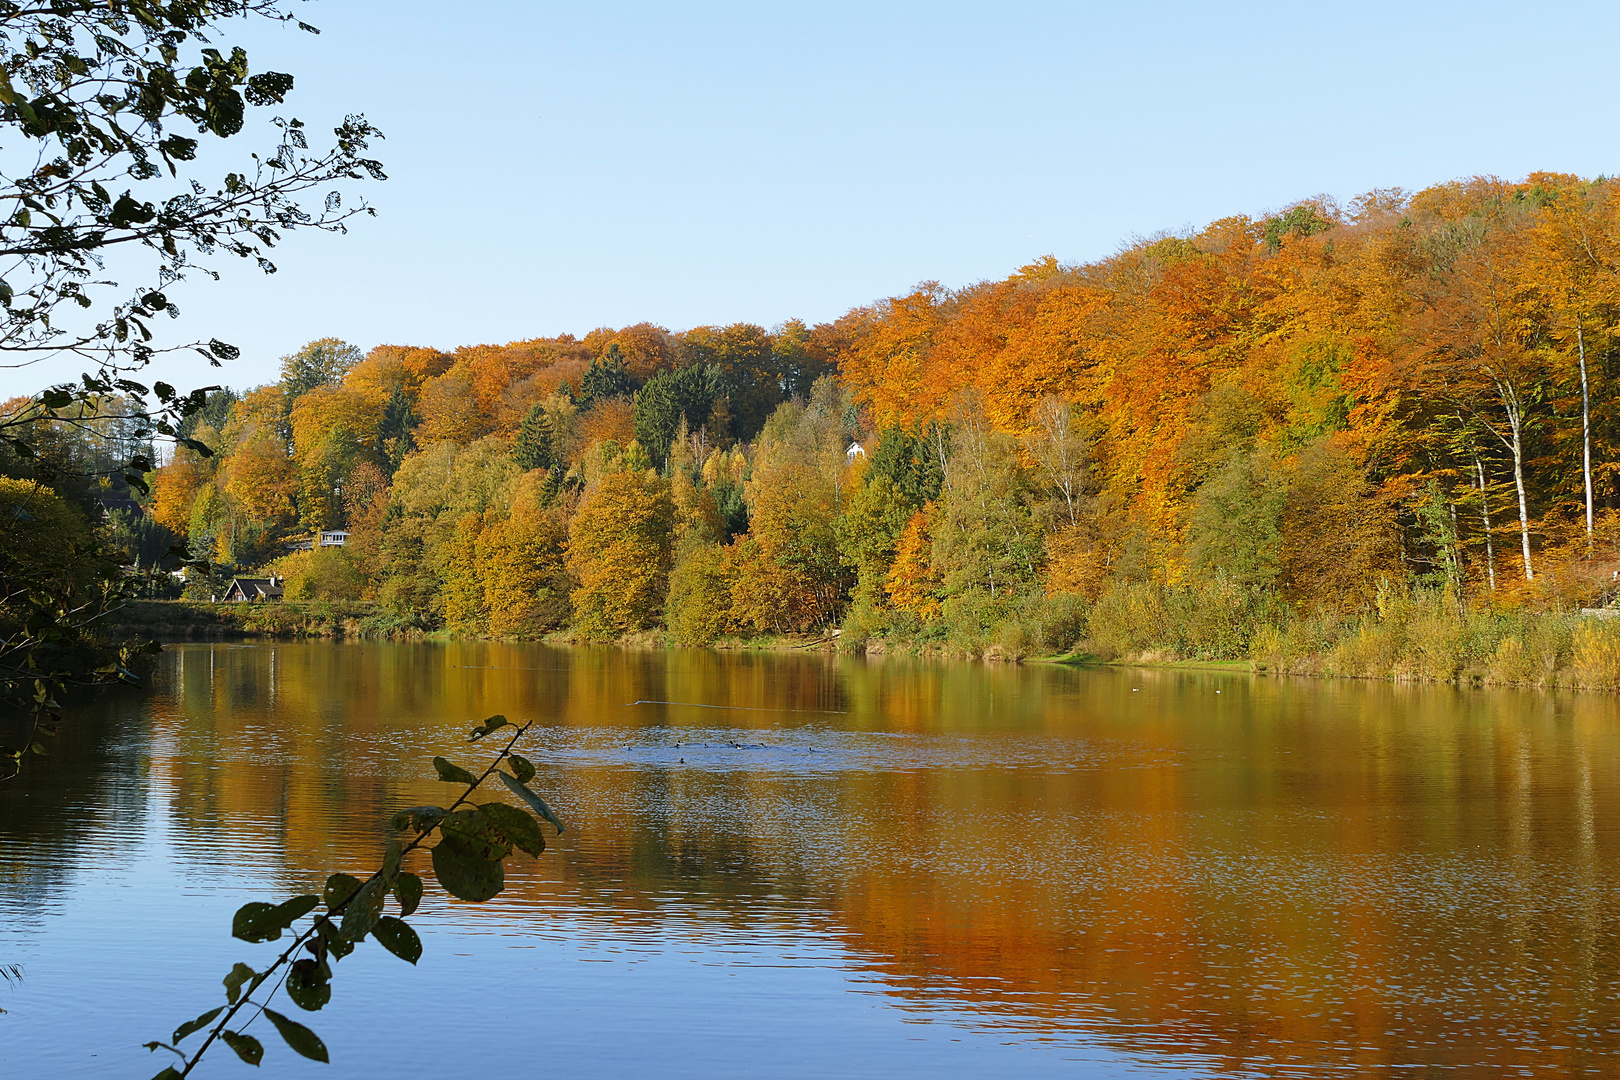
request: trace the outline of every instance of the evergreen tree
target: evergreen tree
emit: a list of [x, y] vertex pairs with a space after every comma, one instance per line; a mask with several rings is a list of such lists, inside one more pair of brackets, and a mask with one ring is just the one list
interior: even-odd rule
[[543, 405], [537, 403], [529, 411], [522, 423], [512, 452], [514, 461], [525, 470], [542, 469], [552, 469], [555, 463], [554, 454], [554, 426]]
[[936, 423], [931, 423], [923, 430], [914, 434], [897, 425], [891, 425], [882, 432], [877, 448], [871, 457], [870, 476], [887, 478], [898, 496], [903, 499], [912, 511], [939, 497], [944, 481], [944, 474], [937, 447], [943, 440], [941, 427]]
[[720, 387], [726, 397], [729, 434], [740, 439], [753, 439], [769, 416], [786, 397], [782, 368], [772, 349], [772, 338], [761, 327], [750, 324], [737, 324], [729, 327], [696, 327], [681, 336], [681, 353], [689, 363], [706, 367], [713, 365], [719, 369]]
[[659, 464], [668, 458], [672, 443], [683, 420], [688, 430], [695, 431], [706, 427], [720, 391], [721, 377], [718, 367], [691, 365], [672, 371], [660, 372], [646, 382], [636, 396], [636, 437]]
[[723, 527], [723, 540], [728, 543], [734, 538], [748, 532], [750, 525], [750, 513], [740, 484], [728, 476], [717, 480], [712, 490]]
[[413, 431], [415, 424], [415, 411], [410, 398], [402, 386], [395, 385], [386, 402], [378, 433], [379, 441], [384, 453], [388, 474], [392, 477], [406, 457], [415, 446]]
[[590, 364], [581, 379], [580, 403], [583, 407], [597, 400], [618, 397], [628, 397], [636, 391], [639, 382], [628, 371], [619, 347], [615, 344], [610, 344], [601, 356]]
[[559, 466], [553, 466], [548, 471], [539, 494], [539, 506], [548, 507], [555, 503], [564, 486], [564, 470]]
[[208, 427], [217, 432], [223, 430], [230, 416], [231, 408], [241, 396], [227, 387], [209, 392], [202, 408], [185, 416], [177, 427], [177, 434], [183, 438], [192, 438], [201, 427]]

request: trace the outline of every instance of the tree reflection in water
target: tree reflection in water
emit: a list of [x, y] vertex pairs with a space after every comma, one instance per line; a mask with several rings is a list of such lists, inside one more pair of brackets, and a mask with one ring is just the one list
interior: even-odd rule
[[74, 891], [106, 846], [157, 828], [189, 877], [221, 888], [273, 865], [277, 881], [375, 861], [388, 812], [436, 793], [429, 761], [489, 712], [541, 719], [537, 780], [578, 830], [542, 862], [514, 865], [493, 914], [440, 903], [440, 932], [577, 936], [648, 951], [746, 946], [791, 962], [811, 934], [837, 945], [842, 991], [873, 990], [915, 1019], [939, 1018], [1013, 1042], [1053, 1040], [1211, 1072], [1352, 1073], [1402, 1066], [1609, 1072], [1616, 1064], [1616, 834], [1609, 826], [1620, 798], [1620, 717], [1610, 697], [1267, 679], [1211, 672], [1003, 667], [791, 655], [506, 646], [501, 644], [179, 645], [168, 652], [156, 697], [105, 699], [82, 709], [52, 767], [0, 796], [6, 934], [37, 932], [27, 915]]

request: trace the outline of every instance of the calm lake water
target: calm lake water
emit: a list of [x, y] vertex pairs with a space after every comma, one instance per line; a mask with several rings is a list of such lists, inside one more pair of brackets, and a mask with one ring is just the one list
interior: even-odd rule
[[165, 1064], [138, 1046], [222, 1001], [219, 980], [235, 960], [261, 965], [277, 946], [232, 941], [229, 915], [243, 902], [317, 890], [327, 871], [374, 868], [393, 808], [451, 798], [431, 774], [434, 753], [474, 766], [486, 755], [462, 740], [490, 712], [540, 720], [527, 745], [542, 789], [572, 828], [541, 859], [512, 858], [506, 893], [485, 906], [449, 900], [432, 885], [417, 924], [427, 951], [415, 970], [368, 942], [338, 968], [332, 1005], [307, 1019], [332, 1049], [330, 1068], [295, 1058], [264, 1025], [265, 1068], [253, 1074], [222, 1047], [200, 1075], [367, 1077], [1007, 1077], [1030, 1076], [1620, 1075], [1620, 709], [1613, 698], [1269, 679], [1214, 672], [1004, 667], [690, 651], [644, 652], [472, 644], [174, 645], [163, 656], [154, 694], [102, 698], [77, 711], [49, 763], [0, 791], [0, 961], [24, 966], [23, 982], [0, 990], [0, 1076], [149, 1077]]

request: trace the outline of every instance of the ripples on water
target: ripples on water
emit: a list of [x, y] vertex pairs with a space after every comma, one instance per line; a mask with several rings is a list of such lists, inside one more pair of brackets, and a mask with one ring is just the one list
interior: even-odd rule
[[[1616, 707], [1608, 697], [1477, 693], [1196, 673], [869, 663], [828, 658], [475, 645], [175, 646], [166, 656], [155, 696], [98, 700], [79, 711], [49, 765], [0, 793], [0, 961], [24, 965], [24, 982], [0, 993], [0, 1075], [147, 1076], [161, 1068], [137, 1046], [213, 1005], [223, 971], [272, 948], [231, 942], [228, 916], [241, 902], [315, 888], [326, 871], [374, 866], [390, 809], [446, 797], [428, 762], [436, 752], [473, 764], [463, 732], [491, 711], [541, 721], [528, 746], [544, 788], [572, 827], [540, 860], [514, 859], [505, 894], [484, 906], [434, 899], [416, 917], [427, 951], [418, 971], [368, 945], [341, 966], [332, 1005], [310, 1020], [347, 1074], [417, 1076], [1014, 1076], [1077, 1075], [1342, 1076], [1441, 1071], [1463, 1075], [1620, 1074], [1613, 818], [1620, 786]], [[329, 1074], [272, 1045], [265, 1069]], [[209, 1074], [245, 1070], [226, 1055]]]

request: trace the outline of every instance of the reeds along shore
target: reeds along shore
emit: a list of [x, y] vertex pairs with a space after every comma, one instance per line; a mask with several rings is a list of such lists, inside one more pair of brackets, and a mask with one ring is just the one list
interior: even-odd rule
[[1373, 610], [1352, 616], [1298, 614], [1266, 598], [1218, 582], [1201, 587], [1123, 586], [1106, 593], [1091, 613], [1085, 647], [1099, 659], [1164, 660], [1246, 660], [1260, 673], [1422, 681], [1491, 686], [1560, 687], [1620, 691], [1620, 622], [1586, 615], [1528, 612], [1465, 604], [1445, 589], [1400, 593], [1382, 591]]

